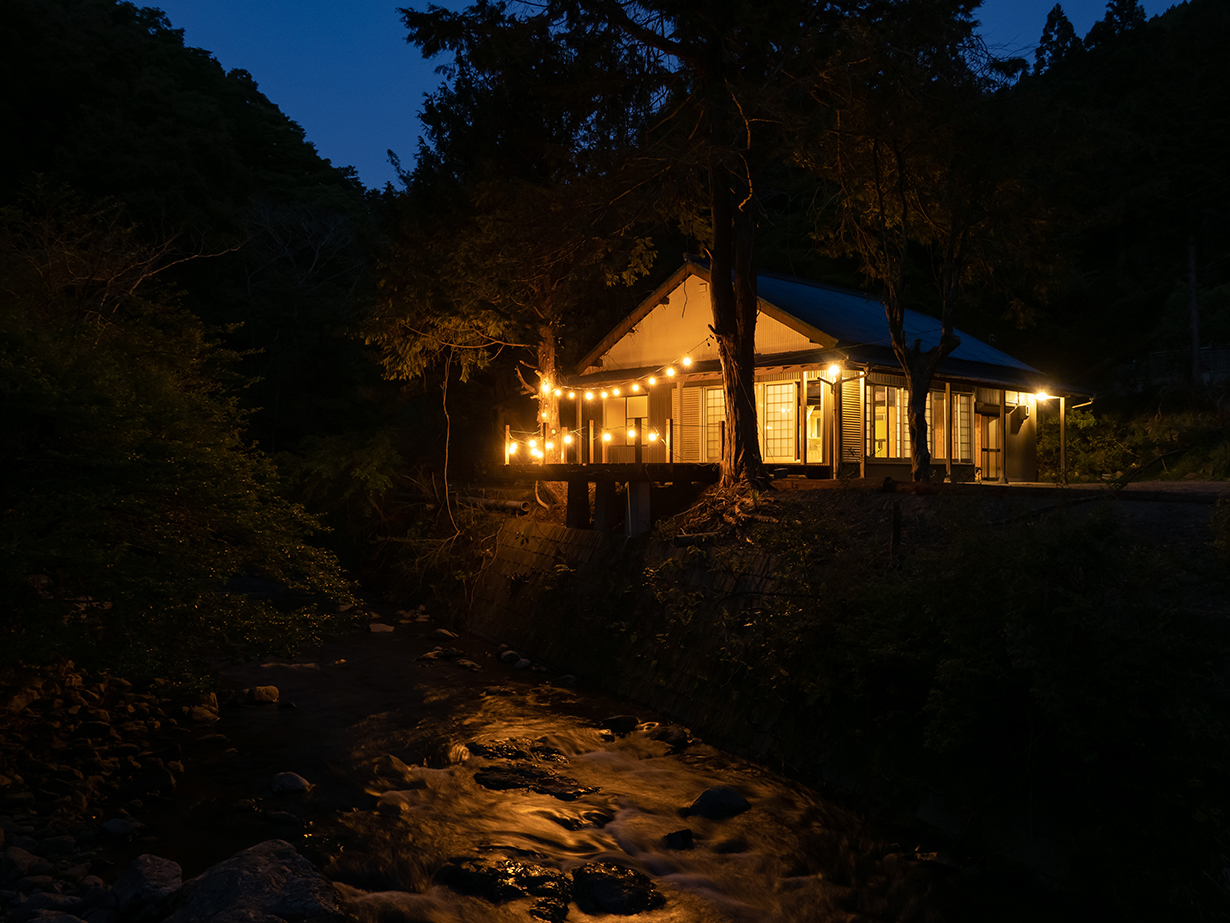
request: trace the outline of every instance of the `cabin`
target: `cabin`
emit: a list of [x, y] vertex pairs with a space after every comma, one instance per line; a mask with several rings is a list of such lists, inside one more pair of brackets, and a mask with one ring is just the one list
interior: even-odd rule
[[[824, 478], [891, 478], [902, 481], [911, 479], [910, 436], [906, 420], [906, 381], [892, 352], [883, 302], [866, 294], [783, 275], [758, 274], [759, 313], [755, 338], [755, 390], [761, 457], [776, 474]], [[546, 464], [557, 473], [589, 465], [608, 473], [626, 467], [649, 472], [718, 464], [725, 436], [723, 387], [711, 315], [708, 265], [689, 260], [586, 355], [566, 380], [544, 384], [544, 394], [559, 401], [560, 432], [506, 433], [504, 462]], [[934, 475], [953, 482], [1037, 481], [1036, 432], [1039, 403], [1048, 399], [1042, 372], [959, 330], [960, 346], [940, 364], [928, 397], [928, 433]], [[905, 323], [908, 340], [920, 339], [924, 348], [939, 341], [940, 321], [908, 310]]]

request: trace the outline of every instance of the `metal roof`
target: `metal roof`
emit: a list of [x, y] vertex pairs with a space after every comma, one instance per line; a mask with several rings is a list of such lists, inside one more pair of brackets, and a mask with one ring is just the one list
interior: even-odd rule
[[[836, 338], [838, 349], [848, 350], [866, 346], [892, 347], [884, 306], [881, 300], [865, 294], [792, 277], [768, 273], [758, 273], [758, 299], [795, 318]], [[1028, 372], [1038, 372], [1034, 368], [958, 329], [955, 333], [962, 342], [949, 356], [954, 359], [1015, 369]], [[941, 331], [940, 320], [906, 309], [904, 326], [907, 343], [920, 339], [924, 350], [938, 343]]]

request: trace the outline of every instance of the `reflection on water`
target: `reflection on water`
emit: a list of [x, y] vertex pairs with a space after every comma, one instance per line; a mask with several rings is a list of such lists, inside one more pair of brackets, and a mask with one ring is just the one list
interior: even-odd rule
[[[569, 872], [587, 863], [607, 862], [645, 874], [666, 903], [638, 914], [637, 919], [659, 921], [774, 921], [846, 920], [855, 915], [885, 920], [935, 919], [925, 900], [934, 870], [865, 835], [856, 819], [798, 785], [648, 722], [622, 737], [602, 728], [591, 704], [565, 691], [524, 686], [498, 688], [454, 702], [446, 718], [393, 710], [370, 716], [354, 727], [347, 772], [372, 800], [316, 825], [318, 848], [332, 857], [326, 871], [346, 891], [351, 914], [369, 920], [480, 921], [554, 919], [534, 895], [518, 892], [516, 883], [466, 894], [444, 884], [441, 868], [492, 869], [503, 859], [528, 867]], [[751, 804], [748, 811], [714, 820], [687, 811], [700, 794], [713, 786], [731, 786]], [[691, 848], [671, 848], [666, 837], [690, 829]], [[574, 904], [568, 919], [595, 919]], [[674, 836], [672, 845], [687, 847], [687, 836]]]

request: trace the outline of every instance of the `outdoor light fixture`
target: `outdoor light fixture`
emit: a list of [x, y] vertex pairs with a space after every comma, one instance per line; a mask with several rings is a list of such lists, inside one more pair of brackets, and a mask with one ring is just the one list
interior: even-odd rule
[[692, 359], [688, 356], [682, 357], [681, 364], [685, 367], [690, 367], [692, 363]]
[[1044, 391], [1039, 391], [1034, 394], [1035, 399], [1039, 401], [1046, 401], [1050, 399], [1051, 395]]
[[573, 441], [573, 437], [569, 434], [563, 435], [563, 443], [566, 445], [571, 445]]
[[601, 391], [600, 396], [603, 400], [607, 399], [609, 395], [607, 391]]
[[584, 396], [586, 401], [592, 400], [594, 396], [593, 392], [587, 391]]
[[639, 392], [640, 388], [639, 383], [632, 383], [630, 390], [634, 392]]
[[554, 396], [559, 397], [562, 395], [562, 390], [558, 388], [554, 390]]
[[831, 364], [827, 370], [827, 374], [834, 379], [838, 378], [841, 374], [842, 368], [839, 364]]
[[549, 441], [545, 443], [545, 448], [549, 450], [554, 448], [554, 446], [553, 442]]
[[629, 439], [636, 439], [636, 430], [633, 428], [629, 428], [627, 434]]
[[620, 389], [618, 388], [614, 388], [613, 391], [613, 395], [615, 396], [619, 396], [620, 394]]
[[675, 377], [676, 371], [673, 366], [667, 368], [666, 373], [668, 377]]
[[648, 380], [648, 386], [652, 386], [656, 385], [657, 381], [655, 377], [650, 377]]
[[649, 442], [654, 442], [658, 439], [658, 435], [656, 431], [651, 431], [647, 437]]
[[509, 444], [507, 451], [509, 455], [516, 454], [518, 446], [517, 442], [512, 442], [514, 443]]
[[605, 443], [611, 441], [612, 437], [609, 432], [604, 432], [602, 435], [602, 439]]
[[527, 445], [532, 449], [536, 448], [537, 444], [537, 439], [529, 439]]
[[569, 391], [567, 395], [569, 399], [574, 399], [575, 397], [575, 392], [573, 391]]

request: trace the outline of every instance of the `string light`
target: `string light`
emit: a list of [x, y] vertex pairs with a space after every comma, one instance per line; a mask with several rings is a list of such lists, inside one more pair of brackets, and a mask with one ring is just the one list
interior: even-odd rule
[[673, 366], [667, 368], [666, 373], [668, 377], [673, 377], [676, 375], [676, 371]]
[[507, 449], [508, 454], [512, 455], [516, 454], [518, 447], [518, 443], [512, 442]]
[[640, 385], [637, 383], [633, 383], [631, 386], [631, 391], [636, 392], [640, 392]]
[[656, 385], [657, 381], [655, 377], [650, 377], [648, 380], [648, 385], [652, 386]]
[[594, 396], [593, 392], [587, 391], [584, 395], [585, 400], [588, 401], [592, 400]]
[[633, 428], [628, 428], [627, 434], [629, 439], [636, 439], [636, 430]]
[[535, 449], [537, 445], [537, 439], [530, 439], [527, 444], [531, 449]]
[[617, 387], [613, 389], [613, 395], [617, 397], [621, 394], [620, 389]]
[[652, 443], [657, 441], [658, 437], [658, 433], [655, 431], [651, 431], [648, 435], [648, 441]]
[[611, 434], [608, 432], [604, 432], [602, 435], [602, 440], [605, 442], [610, 442], [612, 438]]
[[575, 397], [575, 392], [573, 391], [569, 391], [567, 395], [569, 399], [574, 399]]
[[609, 396], [607, 391], [601, 391], [600, 393], [600, 397], [605, 400]]
[[555, 397], [560, 397], [562, 394], [562, 390], [558, 388], [556, 388], [553, 393]]
[[692, 363], [692, 359], [688, 356], [684, 356], [681, 361], [681, 364], [685, 367], [690, 367]]
[[573, 441], [573, 437], [569, 434], [565, 434], [563, 437], [563, 443], [566, 445], [571, 445]]
[[545, 443], [545, 448], [548, 450], [555, 448], [553, 442], [549, 441]]
[[541, 389], [542, 393], [545, 394], [549, 393], [551, 389], [550, 383], [545, 380], [542, 382]]

